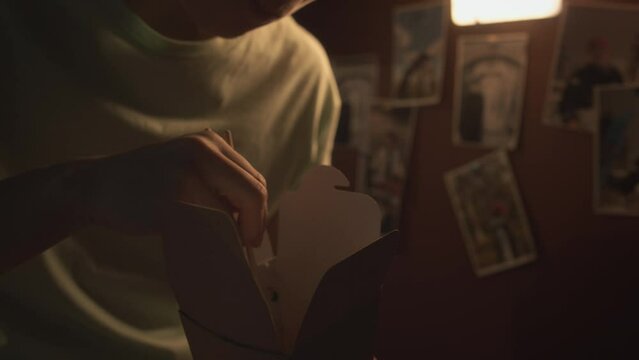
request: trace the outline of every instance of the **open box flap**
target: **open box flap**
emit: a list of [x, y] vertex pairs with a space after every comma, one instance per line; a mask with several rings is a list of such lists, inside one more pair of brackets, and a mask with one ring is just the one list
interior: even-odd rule
[[238, 240], [239, 236], [232, 220], [226, 213], [212, 209], [181, 203], [174, 206], [166, 222], [164, 232], [165, 254], [169, 279], [182, 312], [192, 319], [196, 319], [198, 324], [221, 337], [232, 339], [236, 342], [267, 350], [279, 350], [279, 342], [273, 327], [269, 310], [247, 264]]
[[290, 358], [283, 354], [272, 351], [265, 351], [261, 349], [254, 349], [241, 344], [236, 343], [231, 339], [225, 339], [220, 337], [216, 334], [211, 333], [209, 330], [200, 326], [194, 321], [183, 314], [181, 314], [182, 321], [184, 329], [188, 336], [188, 339], [193, 359], [201, 360], [214, 360], [218, 359], [222, 360], [286, 360]]
[[281, 201], [279, 213], [278, 255], [275, 265], [279, 283], [279, 307], [287, 311], [281, 311], [281, 331], [284, 347], [288, 352], [292, 349], [311, 300], [324, 274], [332, 267], [379, 239], [381, 224], [381, 212], [378, 204], [368, 195], [338, 189], [349, 185], [345, 176], [336, 168], [325, 166], [318, 166], [308, 171], [304, 176], [298, 190], [285, 193]]
[[371, 355], [376, 326], [381, 288], [392, 261], [398, 250], [399, 232], [395, 231], [388, 234], [369, 246], [331, 268], [323, 277], [313, 297], [298, 335], [293, 358], [309, 360], [314, 359], [371, 359]]
[[[243, 253], [234, 221], [224, 212], [188, 204], [176, 204], [166, 220], [164, 234], [168, 274], [182, 313], [183, 322], [194, 356], [218, 350], [205, 348], [216, 344], [202, 340], [208, 336], [250, 349], [272, 354], [302, 352], [315, 346], [311, 340], [324, 332], [338, 334], [341, 320], [344, 324], [359, 324], [366, 331], [374, 331], [374, 324], [367, 326], [367, 321], [376, 320], [378, 290], [393, 254], [397, 235], [391, 234], [379, 239], [381, 215], [377, 203], [366, 195], [335, 189], [349, 184], [346, 179], [336, 168], [318, 167], [310, 171], [299, 190], [285, 195], [280, 210], [279, 252], [273, 263], [279, 295], [276, 308], [280, 309], [273, 317]], [[363, 309], [362, 318], [350, 319]], [[372, 341], [372, 336], [361, 334], [360, 338]], [[297, 342], [302, 349], [292, 349]]]

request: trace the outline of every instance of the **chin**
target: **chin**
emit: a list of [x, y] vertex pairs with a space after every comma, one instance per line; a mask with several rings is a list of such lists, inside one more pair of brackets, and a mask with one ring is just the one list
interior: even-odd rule
[[236, 29], [219, 32], [216, 33], [215, 37], [220, 37], [226, 39], [231, 39], [240, 37], [251, 31], [255, 29], [256, 28], [251, 28], [247, 29]]
[[209, 37], [219, 37], [229, 39], [237, 38], [249, 32], [269, 24], [275, 20], [271, 20], [263, 22], [256, 23], [234, 24], [231, 26], [220, 28], [211, 29], [203, 30], [202, 33]]

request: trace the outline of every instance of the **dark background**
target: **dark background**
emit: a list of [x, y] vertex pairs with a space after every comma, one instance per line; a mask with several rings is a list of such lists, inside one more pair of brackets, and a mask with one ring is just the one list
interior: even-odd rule
[[[559, 18], [460, 28], [450, 24], [448, 34], [446, 80], [441, 104], [421, 109], [404, 205], [402, 253], [386, 284], [377, 349], [380, 360], [401, 359], [613, 359], [639, 358], [639, 316], [636, 308], [639, 304], [639, 219], [594, 215], [592, 209], [592, 135], [542, 125], [542, 109], [559, 27]], [[484, 150], [454, 147], [450, 141], [456, 39], [460, 34], [527, 32], [530, 36], [528, 73], [520, 148], [509, 153], [539, 250], [539, 259], [533, 264], [481, 279], [474, 276], [443, 182], [442, 173], [486, 154]], [[376, 54], [380, 59], [382, 92], [388, 92], [391, 54], [391, 10], [394, 5], [413, 2], [393, 0], [321, 0], [299, 13], [297, 19], [323, 42], [330, 56]], [[597, 3], [626, 3], [639, 4], [639, 0], [601, 1]]]

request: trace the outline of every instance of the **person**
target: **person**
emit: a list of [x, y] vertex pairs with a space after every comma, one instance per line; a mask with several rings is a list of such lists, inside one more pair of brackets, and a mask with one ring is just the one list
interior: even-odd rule
[[436, 95], [437, 90], [436, 85], [435, 67], [433, 61], [433, 57], [425, 52], [418, 55], [405, 72], [399, 88], [399, 98], [430, 98]]
[[602, 37], [594, 37], [588, 42], [587, 49], [590, 59], [587, 63], [575, 71], [569, 78], [561, 99], [558, 110], [565, 125], [572, 126], [578, 125], [585, 119], [580, 119], [579, 112], [592, 108], [593, 104], [593, 91], [596, 86], [620, 83], [624, 81], [621, 73], [610, 60], [611, 52], [608, 41]]
[[[3, 41], [0, 127], [0, 281], [0, 359], [190, 359], [188, 347], [180, 324], [176, 304], [166, 279], [160, 233], [167, 220], [164, 209], [174, 201], [186, 201], [236, 211], [239, 230], [245, 245], [258, 246], [270, 213], [275, 212], [281, 192], [292, 187], [308, 167], [329, 162], [339, 111], [340, 101], [327, 57], [321, 45], [289, 16], [307, 4], [309, 0], [115, 0], [93, 1], [61, 0], [10, 0], [0, 3], [0, 37]], [[230, 147], [218, 133], [230, 129], [236, 146]]]
[[513, 145], [514, 122], [517, 116], [518, 104], [521, 100], [519, 96], [521, 85], [521, 75], [522, 65], [514, 59], [496, 55], [497, 49], [494, 53], [470, 63], [465, 71], [465, 85], [462, 91], [462, 101], [464, 105], [461, 111], [459, 129], [461, 139], [468, 142], [473, 142], [491, 146]]
[[462, 141], [466, 142], [481, 143], [483, 138], [483, 120], [485, 101], [479, 85], [475, 80], [469, 79], [465, 79], [465, 83], [461, 91], [462, 104], [459, 117], [459, 136]]

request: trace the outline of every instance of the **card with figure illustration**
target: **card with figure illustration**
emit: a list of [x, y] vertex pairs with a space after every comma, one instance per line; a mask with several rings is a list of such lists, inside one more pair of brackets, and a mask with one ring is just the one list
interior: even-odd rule
[[511, 34], [463, 36], [459, 38], [458, 45], [452, 139], [454, 144], [487, 148], [507, 148], [512, 150], [517, 147], [520, 133], [527, 68], [527, 60], [528, 34]]
[[399, 106], [390, 102], [376, 104], [372, 109], [369, 126], [369, 146], [366, 155], [366, 166], [362, 169], [363, 173], [358, 177], [365, 178], [365, 187], [362, 191], [373, 197], [378, 203], [382, 211], [382, 232], [399, 228], [405, 187], [410, 165], [418, 108]]
[[331, 58], [332, 65], [342, 101], [340, 120], [335, 142], [341, 144], [346, 144], [360, 150], [364, 150], [367, 145], [367, 139], [369, 118], [372, 105], [378, 94], [378, 86], [380, 69], [378, 57], [371, 55], [359, 55], [355, 56], [346, 56]]
[[599, 120], [596, 125], [594, 147], [594, 203], [595, 211], [602, 214], [639, 216], [639, 84], [633, 85], [615, 85], [598, 88], [595, 92], [595, 106], [597, 110]]
[[572, 130], [594, 131], [597, 120], [597, 113], [594, 103], [594, 91], [599, 86], [619, 84], [629, 84], [639, 81], [639, 16], [639, 6], [627, 4], [600, 4], [574, 4], [566, 5], [561, 20], [561, 30], [557, 42], [554, 62], [550, 76], [544, 114], [544, 122], [550, 125]]
[[534, 261], [538, 255], [521, 197], [506, 152], [502, 150], [493, 153], [464, 165], [445, 174], [445, 181], [452, 205], [458, 221], [472, 266], [477, 276], [485, 276], [516, 267]]
[[423, 2], [415, 4], [403, 5], [396, 8], [393, 14], [393, 47], [392, 84], [394, 97], [401, 99], [401, 103], [410, 106], [423, 106], [436, 104], [440, 102], [444, 76], [446, 44], [446, 35], [448, 24], [448, 7], [445, 1]]

